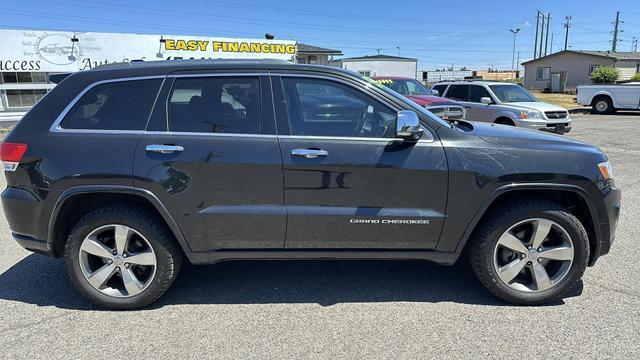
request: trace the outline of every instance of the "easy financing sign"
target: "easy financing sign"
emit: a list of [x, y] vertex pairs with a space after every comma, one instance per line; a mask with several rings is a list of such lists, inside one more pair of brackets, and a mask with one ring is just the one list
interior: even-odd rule
[[71, 72], [90, 69], [103, 64], [136, 60], [152, 61], [157, 60], [188, 59], [279, 59], [293, 61], [297, 51], [295, 41], [281, 40], [218, 38], [195, 36], [124, 34], [116, 33], [74, 32], [21, 30], [12, 30], [0, 29], [0, 71], [18, 71]]

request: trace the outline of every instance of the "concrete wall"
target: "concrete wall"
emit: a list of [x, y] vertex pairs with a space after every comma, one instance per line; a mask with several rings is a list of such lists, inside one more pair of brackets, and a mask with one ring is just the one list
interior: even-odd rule
[[376, 60], [354, 61], [349, 60], [341, 62], [343, 68], [357, 72], [364, 71], [370, 71], [370, 76], [392, 76], [407, 77], [416, 79], [417, 75], [417, 62], [411, 61]]
[[537, 60], [530, 63], [525, 64], [525, 72], [524, 85], [526, 89], [541, 90], [550, 87], [550, 80], [536, 80], [537, 68], [544, 67], [550, 67], [550, 73], [562, 72], [566, 72], [566, 90], [574, 89], [576, 86], [590, 83], [589, 65], [599, 65], [601, 66], [614, 65], [614, 59], [587, 54], [571, 53], [565, 53]]

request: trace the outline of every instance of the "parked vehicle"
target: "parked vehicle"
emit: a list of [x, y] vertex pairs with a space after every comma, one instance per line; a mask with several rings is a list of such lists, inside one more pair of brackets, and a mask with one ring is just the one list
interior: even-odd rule
[[448, 265], [454, 264], [465, 251], [479, 280], [496, 296], [517, 304], [543, 304], [563, 296], [600, 257], [608, 253], [614, 237], [620, 204], [620, 190], [615, 186], [607, 156], [596, 147], [570, 139], [490, 124], [443, 121], [412, 101], [362, 77], [337, 68], [269, 61], [173, 61], [109, 65], [67, 76], [26, 114], [0, 146], [8, 186], [1, 195], [4, 211], [15, 240], [26, 249], [64, 259], [69, 277], [85, 297], [101, 306], [118, 309], [138, 308], [152, 303], [168, 289], [185, 259], [196, 265], [239, 259], [388, 259], [425, 260]]
[[519, 85], [499, 82], [479, 81], [457, 81], [459, 82], [440, 83], [432, 87], [445, 97], [462, 103], [467, 111], [466, 120], [494, 123], [563, 134], [571, 131], [571, 120], [567, 110], [558, 106], [541, 102], [534, 96]]
[[605, 85], [601, 84], [593, 85], [582, 85], [577, 87], [577, 102], [583, 105], [592, 107], [592, 112], [596, 114], [609, 114], [614, 112], [619, 109], [632, 110], [640, 110], [640, 82], [630, 82], [625, 84], [613, 85]]
[[437, 96], [434, 96], [432, 92], [419, 82], [414, 79], [402, 77], [372, 77], [377, 83], [384, 85], [424, 107], [435, 115], [445, 120], [451, 121], [464, 120], [466, 112], [464, 108], [461, 104], [451, 100]]

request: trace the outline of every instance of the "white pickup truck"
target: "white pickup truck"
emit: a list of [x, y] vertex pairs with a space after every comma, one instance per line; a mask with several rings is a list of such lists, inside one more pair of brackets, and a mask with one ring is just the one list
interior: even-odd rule
[[607, 114], [619, 109], [640, 110], [640, 82], [631, 82], [629, 83], [614, 85], [582, 85], [577, 87], [577, 102], [583, 105], [592, 107], [592, 112], [598, 114]]

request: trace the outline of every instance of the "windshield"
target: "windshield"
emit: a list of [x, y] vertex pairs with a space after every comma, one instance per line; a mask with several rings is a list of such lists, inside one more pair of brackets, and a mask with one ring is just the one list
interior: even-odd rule
[[520, 86], [516, 85], [489, 85], [490, 89], [493, 91], [500, 101], [504, 103], [519, 102], [538, 102], [540, 101], [530, 93]]
[[394, 90], [394, 91], [403, 95], [431, 95], [430, 91], [424, 86], [416, 80], [410, 79], [378, 79], [373, 81], [375, 81]]
[[389, 94], [395, 98], [410, 106], [415, 112], [423, 114], [431, 119], [437, 123], [448, 127], [451, 126], [450, 123], [440, 118], [424, 108], [420, 106], [414, 102], [407, 99], [403, 96], [395, 91], [386, 86], [380, 85], [379, 81], [366, 77], [361, 76], [360, 74], [356, 74], [356, 75], [372, 84], [381, 90]]

